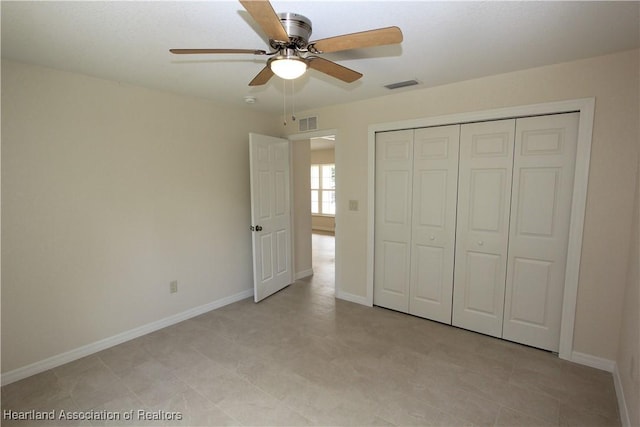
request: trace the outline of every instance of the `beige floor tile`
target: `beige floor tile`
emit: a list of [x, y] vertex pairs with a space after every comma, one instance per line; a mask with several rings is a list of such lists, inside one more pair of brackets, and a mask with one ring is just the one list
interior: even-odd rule
[[513, 370], [513, 365], [510, 363], [483, 356], [473, 352], [460, 350], [459, 348], [447, 345], [441, 345], [428, 353], [427, 357], [457, 365], [461, 367], [505, 381], [509, 379]]
[[183, 367], [174, 371], [172, 373], [192, 388], [196, 388], [200, 386], [205, 385], [225, 374], [232, 373], [221, 364], [213, 360], [207, 359], [188, 366]]
[[8, 409], [17, 411], [33, 409], [37, 405], [45, 405], [65, 399], [70, 397], [69, 390], [61, 384], [59, 379], [52, 370], [41, 373], [2, 387], [1, 402], [2, 410]]
[[70, 377], [76, 377], [83, 374], [85, 372], [91, 370], [102, 369], [105, 365], [97, 354], [95, 354], [76, 360], [53, 369], [53, 371], [59, 378]]
[[551, 422], [525, 414], [521, 412], [508, 408], [502, 407], [498, 416], [498, 418], [495, 424], [496, 427], [513, 427], [517, 426], [524, 427], [536, 427], [557, 426], [558, 422]]
[[54, 370], [59, 379], [59, 383], [64, 389], [68, 390], [70, 396], [77, 405], [80, 410], [88, 410], [120, 397], [129, 393], [129, 391], [122, 380], [115, 374], [96, 356], [92, 356], [63, 366]]
[[243, 360], [251, 357], [252, 354], [255, 353], [255, 349], [238, 343], [225, 337], [220, 337], [215, 340], [204, 340], [194, 343], [192, 347], [208, 358], [222, 365], [230, 371], [235, 371], [239, 363]]
[[[448, 414], [442, 410], [432, 405], [417, 395], [395, 392], [387, 396], [386, 400], [381, 402], [376, 410], [376, 415], [381, 418], [395, 425], [402, 426], [431, 426], [440, 425], [444, 419], [448, 418]], [[459, 425], [468, 425], [470, 424], [457, 418]]]
[[170, 399], [148, 407], [148, 410], [154, 413], [161, 411], [174, 414], [173, 419], [166, 419], [160, 424], [170, 426], [229, 426], [240, 425], [239, 421], [234, 419], [225, 413], [214, 404], [192, 388], [171, 397]]
[[317, 425], [369, 425], [373, 423], [381, 423], [376, 414], [377, 404], [367, 398], [355, 388], [347, 387], [340, 389], [329, 389], [310, 381], [282, 399], [283, 404], [301, 414]]
[[437, 386], [429, 387], [422, 393], [419, 396], [425, 401], [449, 414], [465, 420], [474, 424], [483, 425], [493, 425], [497, 417], [500, 407], [498, 403], [492, 400], [484, 398], [480, 394], [464, 390], [452, 385], [451, 386], [439, 385]]
[[[25, 410], [33, 410], [41, 414], [46, 413], [47, 419], [35, 421], [28, 421], [14, 420], [6, 416], [3, 409], [3, 415], [1, 425], [6, 427], [11, 426], [24, 426], [28, 425], [49, 426], [79, 426], [88, 424], [88, 422], [77, 419], [74, 415], [79, 412], [79, 409], [71, 397], [66, 397], [53, 401], [49, 400], [45, 401], [32, 401]], [[17, 411], [12, 408], [11, 410]]]
[[114, 415], [106, 419], [94, 420], [90, 421], [92, 426], [125, 426], [148, 425], [150, 424], [142, 422], [137, 418], [137, 410], [144, 408], [144, 406], [140, 399], [132, 393], [119, 396], [112, 400], [91, 409], [93, 411], [100, 413], [103, 411]]
[[608, 418], [599, 414], [589, 411], [588, 408], [576, 408], [566, 405], [562, 405], [560, 409], [560, 420], [559, 425], [566, 427], [597, 427], [620, 426], [620, 421], [617, 419]]
[[565, 401], [567, 405], [576, 408], [588, 408], [590, 412], [600, 415], [608, 419], [619, 419], [619, 416], [617, 400], [612, 394], [605, 391], [590, 389], [592, 388], [587, 388], [580, 390], [571, 390]]
[[234, 403], [225, 407], [225, 411], [241, 422], [244, 426], [310, 426], [315, 424], [297, 411], [291, 409], [280, 403], [273, 402], [274, 406], [270, 400], [257, 400], [247, 400], [241, 403], [240, 402]]
[[[324, 251], [317, 251], [314, 266], [315, 276], [299, 281], [258, 304], [249, 298], [1, 388], [2, 410], [65, 410], [181, 412], [181, 420], [123, 420], [112, 422], [93, 421], [91, 425], [167, 425], [190, 426], [225, 425], [297, 425], [502, 426], [620, 426], [612, 374], [558, 359], [557, 355], [378, 307], [371, 308], [334, 298], [332, 239], [323, 236]], [[1, 425], [51, 425], [46, 422], [18, 423], [5, 419]], [[90, 425], [75, 420], [67, 425]]]
[[519, 411], [544, 420], [549, 423], [554, 424], [558, 424], [560, 401], [548, 395], [529, 388], [518, 386], [505, 381], [471, 371], [466, 370], [458, 373], [455, 384], [462, 389], [473, 392], [486, 399], [492, 400], [505, 407]]
[[122, 383], [138, 397], [144, 405], [154, 405], [160, 402], [165, 401], [180, 393], [186, 391], [189, 387], [186, 383], [179, 378], [167, 367], [158, 361], [154, 360], [149, 360], [120, 374]]
[[130, 369], [143, 363], [151, 359], [152, 355], [144, 349], [142, 339], [136, 339], [110, 348], [96, 354], [102, 361], [106, 365], [115, 373], [117, 374]]
[[542, 373], [519, 367], [515, 367], [513, 372], [509, 380], [512, 384], [522, 387], [532, 389], [543, 393], [560, 400], [566, 398], [567, 394], [567, 385], [562, 381], [562, 377], [558, 375], [556, 376]]
[[248, 359], [239, 364], [237, 368], [237, 374], [252, 384], [269, 394], [279, 399], [282, 399], [291, 393], [293, 393], [309, 381], [286, 368], [286, 364], [275, 364], [274, 362], [257, 358], [253, 359]]

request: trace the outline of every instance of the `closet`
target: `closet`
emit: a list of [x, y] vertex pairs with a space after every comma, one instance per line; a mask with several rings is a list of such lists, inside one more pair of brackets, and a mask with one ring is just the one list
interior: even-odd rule
[[558, 351], [577, 139], [578, 112], [376, 133], [375, 187], [374, 304], [513, 341], [553, 351]]

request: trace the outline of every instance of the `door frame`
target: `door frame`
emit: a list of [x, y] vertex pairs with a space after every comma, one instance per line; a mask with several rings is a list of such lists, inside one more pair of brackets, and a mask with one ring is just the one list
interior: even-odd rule
[[575, 320], [584, 223], [588, 183], [595, 104], [595, 97], [510, 107], [488, 110], [374, 124], [368, 126], [368, 198], [367, 215], [368, 219], [367, 238], [367, 278], [366, 301], [369, 306], [373, 306], [375, 197], [375, 138], [376, 132], [425, 127], [457, 124], [531, 116], [573, 112], [578, 112], [580, 116], [579, 121], [578, 136], [569, 232], [569, 242], [567, 256], [559, 349], [559, 358], [572, 360]]
[[[339, 162], [341, 149], [339, 142], [339, 131], [336, 129], [327, 129], [288, 135], [287, 137], [291, 142], [305, 140], [313, 138], [328, 136], [335, 136], [335, 145], [334, 150], [335, 154], [336, 176], [336, 201], [340, 200], [341, 192], [338, 182], [340, 176], [339, 172]], [[342, 293], [340, 284], [338, 280], [341, 271], [342, 265], [338, 241], [338, 232], [340, 225], [339, 204], [337, 204], [335, 218], [335, 236], [336, 242], [334, 251], [335, 267], [334, 275], [335, 297], [339, 298]], [[293, 210], [294, 205], [293, 200], [294, 195], [292, 191], [292, 219], [295, 214]], [[294, 237], [295, 230], [292, 230], [292, 242], [294, 242]], [[295, 248], [292, 248], [294, 253], [295, 258]]]

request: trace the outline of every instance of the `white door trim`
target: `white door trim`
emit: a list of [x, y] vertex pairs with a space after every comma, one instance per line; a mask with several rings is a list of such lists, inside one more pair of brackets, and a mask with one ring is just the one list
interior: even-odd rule
[[[341, 156], [342, 148], [339, 142], [339, 131], [336, 129], [327, 129], [310, 132], [300, 133], [285, 136], [291, 141], [297, 141], [326, 136], [335, 136], [336, 143], [334, 148], [335, 152], [335, 163], [337, 172], [336, 179], [340, 180]], [[335, 228], [334, 230], [336, 241], [334, 252], [335, 264], [334, 280], [335, 290], [335, 296], [340, 299], [345, 299], [340, 281], [342, 268], [342, 261], [340, 249], [340, 245], [338, 244], [339, 236], [338, 230], [340, 229], [341, 217], [339, 213], [340, 205], [337, 205], [336, 213], [334, 218], [335, 222]], [[341, 185], [337, 182], [336, 189], [336, 201], [341, 200], [342, 194]]]
[[368, 220], [367, 237], [367, 262], [366, 305], [373, 306], [374, 237], [375, 211], [375, 136], [376, 132], [493, 120], [569, 112], [579, 112], [580, 116], [570, 223], [561, 328], [559, 352], [559, 357], [568, 360], [572, 357], [576, 307], [587, 192], [595, 105], [595, 98], [583, 98], [571, 100], [511, 107], [475, 112], [471, 112], [369, 125], [368, 130], [368, 197], [367, 216]]

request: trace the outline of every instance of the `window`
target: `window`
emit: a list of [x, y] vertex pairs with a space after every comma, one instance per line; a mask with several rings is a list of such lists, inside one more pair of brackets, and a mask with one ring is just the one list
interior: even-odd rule
[[318, 165], [311, 165], [311, 213], [317, 215], [321, 215], [334, 216], [336, 211], [335, 198], [335, 164], [326, 164]]

